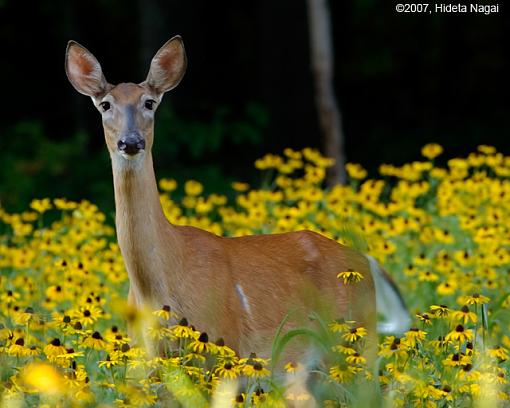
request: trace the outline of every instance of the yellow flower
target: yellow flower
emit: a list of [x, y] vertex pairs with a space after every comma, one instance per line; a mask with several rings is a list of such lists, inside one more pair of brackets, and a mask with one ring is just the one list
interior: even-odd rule
[[175, 190], [177, 187], [177, 183], [174, 179], [170, 179], [162, 178], [164, 179], [160, 179], [159, 184], [160, 189], [167, 192], [171, 192]]
[[451, 295], [456, 292], [457, 285], [454, 281], [450, 280], [449, 281], [439, 284], [436, 290], [439, 295], [448, 296], [446, 295]]
[[403, 340], [408, 347], [413, 348], [414, 348], [419, 344], [425, 339], [427, 333], [423, 331], [413, 327], [409, 331], [405, 332], [405, 337]]
[[35, 199], [30, 203], [30, 207], [41, 214], [52, 208], [52, 206], [51, 202], [49, 198], [45, 198], [41, 200]]
[[253, 377], [257, 378], [266, 377], [270, 375], [270, 371], [266, 368], [260, 363], [260, 362], [256, 361], [252, 364], [246, 364], [242, 367], [242, 371], [245, 376], [249, 377]]
[[472, 305], [485, 304], [489, 302], [490, 298], [486, 297], [477, 293], [475, 293], [471, 295], [461, 296], [459, 300], [463, 303], [467, 305]]
[[290, 374], [295, 374], [298, 372], [302, 371], [305, 367], [300, 363], [288, 362], [284, 367], [285, 371]]
[[449, 311], [448, 306], [444, 305], [431, 305], [430, 307], [431, 313], [435, 316], [442, 318], [447, 317], [449, 313]]
[[478, 147], [478, 151], [487, 155], [495, 154], [496, 152], [496, 148], [492, 146], [486, 145], [479, 145]]
[[422, 155], [430, 160], [431, 160], [438, 156], [443, 152], [443, 147], [438, 144], [432, 143], [424, 146], [421, 151]]
[[193, 180], [189, 180], [185, 182], [185, 187], [184, 185], [185, 193], [189, 196], [199, 196], [203, 191], [203, 186], [200, 182]]
[[153, 312], [154, 315], [165, 320], [169, 320], [173, 317], [175, 317], [175, 315], [171, 310], [170, 306], [166, 305], [162, 305], [164, 306], [160, 309]]
[[358, 368], [344, 364], [341, 364], [333, 366], [328, 370], [332, 379], [338, 382], [343, 383], [347, 382], [353, 379], [358, 372]]
[[194, 352], [197, 353], [211, 353], [214, 348], [214, 344], [210, 343], [209, 342], [207, 333], [204, 332], [200, 334], [200, 335], [197, 339], [191, 342], [188, 347]]
[[354, 322], [355, 321], [346, 321], [345, 319], [341, 318], [336, 320], [329, 324], [329, 329], [333, 332], [343, 332], [349, 330]]
[[474, 323], [476, 323], [477, 319], [477, 315], [469, 310], [469, 307], [465, 304], [461, 309], [460, 311], [453, 311], [451, 315], [452, 315], [453, 318], [458, 320], [462, 320], [464, 324], [466, 324], [470, 321]]
[[250, 186], [246, 183], [237, 182], [233, 182], [232, 184], [232, 188], [236, 191], [240, 192], [244, 192], [248, 190]]
[[222, 378], [233, 379], [237, 378], [240, 374], [240, 370], [239, 366], [230, 361], [226, 361], [219, 365], [218, 365], [216, 369], [215, 368], [215, 373]]
[[60, 339], [56, 338], [49, 343], [49, 344], [44, 347], [44, 352], [49, 358], [53, 357], [57, 357], [61, 355], [66, 353], [66, 351], [65, 347], [61, 344]]
[[173, 336], [177, 337], [178, 338], [194, 338], [195, 336], [195, 331], [188, 324], [187, 318], [183, 318], [177, 325], [173, 326], [170, 330]]
[[107, 344], [104, 340], [100, 333], [96, 330], [93, 334], [85, 338], [82, 343], [84, 347], [88, 347], [97, 350], [105, 350], [107, 346]]
[[460, 324], [456, 326], [455, 330], [452, 331], [446, 335], [445, 340], [448, 341], [458, 341], [462, 343], [466, 341], [468, 341], [472, 340], [473, 336], [473, 331], [470, 329], [466, 329], [461, 325]]
[[119, 360], [113, 359], [111, 358], [110, 354], [108, 354], [105, 360], [103, 360], [99, 361], [98, 366], [101, 367], [111, 368], [112, 367], [119, 364], [120, 362]]
[[343, 339], [349, 342], [354, 342], [360, 338], [361, 338], [367, 335], [367, 330], [363, 327], [358, 327], [352, 329], [346, 333], [342, 335]]
[[356, 353], [349, 355], [346, 358], [346, 362], [350, 364], [362, 364], [366, 363], [366, 359], [358, 353], [356, 351]]
[[63, 383], [63, 379], [59, 372], [55, 368], [48, 364], [42, 363], [31, 363], [23, 368], [22, 373], [22, 379], [29, 389], [33, 391], [48, 394], [56, 394], [64, 392]]
[[426, 325], [432, 325], [432, 322], [430, 316], [426, 313], [421, 313], [416, 315], [416, 317]]
[[348, 163], [344, 166], [350, 178], [358, 180], [361, 180], [367, 177], [367, 172], [361, 165], [353, 163]]
[[359, 272], [349, 269], [349, 270], [345, 272], [341, 272], [337, 274], [337, 278], [338, 278], [342, 279], [344, 284], [346, 285], [359, 282], [360, 281], [364, 278], [363, 275]]
[[23, 338], [17, 338], [14, 343], [9, 346], [8, 350], [8, 354], [20, 357], [27, 355], [29, 349], [25, 346], [25, 342]]

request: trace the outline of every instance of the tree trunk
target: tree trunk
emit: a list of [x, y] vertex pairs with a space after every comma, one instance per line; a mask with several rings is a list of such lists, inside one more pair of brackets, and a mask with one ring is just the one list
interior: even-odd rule
[[307, 0], [309, 24], [310, 48], [311, 62], [315, 85], [315, 96], [320, 125], [323, 135], [323, 144], [326, 155], [334, 159], [335, 163], [328, 173], [327, 180], [328, 185], [332, 185], [345, 182], [346, 178], [345, 171], [344, 137], [342, 129], [342, 121], [333, 87], [333, 70], [334, 60], [330, 12], [327, 0]]

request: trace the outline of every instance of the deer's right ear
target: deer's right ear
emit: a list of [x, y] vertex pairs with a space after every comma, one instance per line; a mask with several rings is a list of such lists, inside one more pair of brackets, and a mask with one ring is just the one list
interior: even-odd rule
[[93, 54], [89, 52], [86, 48], [74, 41], [69, 41], [66, 51], [65, 64], [66, 73], [69, 80], [76, 90], [82, 94], [96, 98], [107, 92], [107, 82], [102, 72], [101, 66]]

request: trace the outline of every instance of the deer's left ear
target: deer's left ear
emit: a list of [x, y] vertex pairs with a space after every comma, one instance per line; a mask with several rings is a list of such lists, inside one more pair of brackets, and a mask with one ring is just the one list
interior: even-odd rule
[[175, 36], [163, 45], [152, 59], [149, 72], [145, 83], [160, 95], [176, 87], [183, 77], [186, 70], [187, 61], [183, 42], [180, 36]]

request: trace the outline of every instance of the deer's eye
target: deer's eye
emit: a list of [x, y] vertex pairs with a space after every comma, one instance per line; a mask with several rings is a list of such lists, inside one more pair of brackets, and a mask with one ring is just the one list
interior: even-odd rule
[[104, 112], [108, 111], [111, 107], [110, 103], [108, 102], [101, 102], [100, 105], [103, 110], [103, 112]]
[[145, 108], [149, 110], [153, 110], [154, 108], [155, 101], [153, 100], [146, 100], [144, 104]]

